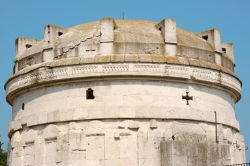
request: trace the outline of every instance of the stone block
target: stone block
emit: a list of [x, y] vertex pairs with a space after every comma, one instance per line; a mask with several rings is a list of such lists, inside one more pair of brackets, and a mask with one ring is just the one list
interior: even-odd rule
[[22, 134], [22, 138], [21, 138], [24, 143], [27, 144], [33, 144], [35, 142], [37, 134], [37, 132], [31, 129], [23, 133]]
[[96, 159], [97, 161], [100, 160], [98, 161], [104, 160], [105, 153], [104, 149], [105, 141], [104, 136], [98, 135], [94, 136], [96, 135], [91, 135], [86, 137], [86, 158], [88, 161], [93, 160], [93, 163]]
[[76, 108], [73, 112], [73, 118], [74, 120], [78, 120], [85, 119], [87, 116], [88, 118], [88, 110], [87, 110], [83, 108]]
[[113, 43], [107, 42], [109, 43], [103, 42], [105, 43], [100, 43], [100, 56], [105, 55], [112, 55], [113, 53]]
[[139, 61], [142, 62], [152, 62], [153, 60], [153, 59], [152, 55], [143, 55], [139, 56]]
[[111, 62], [111, 56], [109, 55], [105, 55], [101, 56], [95, 56], [95, 62], [98, 63], [107, 62]]
[[221, 46], [224, 51], [224, 52], [230, 60], [234, 63], [235, 63], [234, 56], [233, 47], [233, 43], [222, 43]]
[[118, 133], [114, 135], [116, 136], [114, 137], [106, 137], [105, 140], [105, 160], [110, 160], [114, 161], [118, 159], [119, 159], [120, 155], [120, 139], [119, 141], [120, 135]]
[[16, 52], [16, 58], [19, 59], [20, 55], [21, 55], [27, 52], [32, 46], [37, 44], [39, 41], [40, 40], [30, 38], [22, 37], [18, 37], [15, 42]]
[[21, 129], [22, 127], [21, 123], [18, 121], [14, 121], [12, 125], [11, 124], [11, 129], [13, 129], [15, 131]]
[[112, 54], [113, 52], [113, 46], [114, 36], [115, 22], [113, 18], [106, 18], [108, 17], [101, 19], [100, 22], [101, 35], [100, 40], [100, 54], [103, 55]]
[[111, 58], [111, 62], [124, 62], [125, 57], [122, 53], [122, 55], [112, 55]]
[[119, 117], [122, 118], [126, 118], [124, 117], [129, 118], [134, 118], [135, 116], [135, 109], [130, 107], [124, 108], [123, 106], [122, 109], [119, 110]]
[[44, 39], [47, 43], [51, 43], [55, 42], [55, 40], [59, 38], [59, 37], [65, 33], [66, 33], [67, 30], [61, 27], [54, 25], [50, 25], [52, 24], [48, 25], [44, 28]]
[[[160, 162], [161, 154], [161, 150], [160, 146], [161, 142], [161, 136], [156, 132], [155, 131], [153, 132], [147, 131], [151, 133], [146, 136], [142, 137], [138, 137], [138, 154], [140, 159], [152, 159], [157, 162], [159, 163]], [[155, 134], [156, 133], [158, 134]]]
[[55, 57], [53, 48], [50, 48], [43, 51], [43, 62], [51, 62], [55, 59], [53, 58]]
[[34, 116], [30, 115], [32, 116], [28, 117], [27, 122], [27, 126], [33, 126], [38, 124], [38, 119], [36, 115], [32, 115]]
[[137, 55], [133, 55], [125, 54], [124, 57], [124, 61], [127, 62], [138, 62], [139, 60], [139, 56]]
[[165, 56], [161, 55], [152, 55], [152, 62], [156, 62], [163, 63], [165, 62]]
[[[123, 134], [124, 133], [120, 133], [120, 158], [127, 159], [136, 159], [137, 157], [138, 152], [137, 149], [138, 151], [137, 144], [137, 137], [136, 135], [132, 135], [127, 133]], [[127, 153], [127, 149], [129, 145], [130, 149], [130, 153]]]
[[59, 134], [60, 131], [59, 130], [56, 125], [49, 125], [44, 129], [43, 134], [44, 138], [48, 140], [51, 139], [56, 139], [58, 134]]
[[109, 17], [106, 17], [100, 20], [101, 36], [100, 42], [102, 43], [107, 42], [113, 42], [114, 40], [114, 35], [115, 23], [114, 19]]

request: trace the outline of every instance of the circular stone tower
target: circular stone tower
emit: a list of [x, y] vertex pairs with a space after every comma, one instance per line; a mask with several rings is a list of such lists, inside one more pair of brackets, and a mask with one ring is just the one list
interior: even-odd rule
[[221, 43], [219, 30], [215, 29], [194, 33], [176, 27], [176, 22], [171, 19], [165, 19], [160, 22], [156, 22], [140, 20], [115, 20], [111, 18], [104, 18], [99, 21], [87, 23], [68, 28], [63, 28], [53, 25], [46, 25], [43, 40], [36, 40], [28, 38], [17, 38], [14, 74], [6, 83], [7, 100], [13, 109], [13, 118], [9, 126], [9, 165], [14, 166], [156, 166], [219, 166], [245, 162], [245, 153], [244, 138], [240, 133], [239, 124], [235, 115], [235, 103], [241, 99], [241, 82], [234, 73], [235, 66], [232, 43]]

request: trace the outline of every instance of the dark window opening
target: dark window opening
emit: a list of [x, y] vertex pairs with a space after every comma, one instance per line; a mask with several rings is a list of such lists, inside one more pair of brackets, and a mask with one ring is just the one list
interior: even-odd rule
[[26, 109], [25, 108], [25, 104], [23, 102], [22, 104], [22, 110]]
[[94, 93], [94, 91], [90, 88], [89, 87], [86, 91], [86, 99], [94, 99], [95, 98]]
[[58, 32], [58, 36], [64, 35], [63, 34], [63, 32]]
[[205, 40], [208, 40], [208, 35], [205, 35], [201, 37]]
[[25, 47], [26, 45], [26, 49], [31, 48], [33, 46], [30, 44], [26, 44]]
[[222, 50], [225, 54], [226, 52], [226, 48], [222, 48]]

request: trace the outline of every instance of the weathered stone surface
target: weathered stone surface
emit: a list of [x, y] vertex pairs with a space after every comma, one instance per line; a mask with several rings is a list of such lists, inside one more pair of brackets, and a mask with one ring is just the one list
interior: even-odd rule
[[[211, 30], [195, 34], [177, 27], [175, 21], [171, 19], [165, 19], [159, 23], [139, 20], [117, 20], [107, 17], [97, 22], [88, 23], [69, 28], [63, 28], [53, 25], [46, 26], [44, 40], [39, 41], [26, 38], [18, 38], [16, 44], [17, 49], [15, 73], [6, 83], [7, 100], [13, 107], [13, 118], [8, 128], [10, 140], [9, 159], [9, 165], [34, 166], [77, 166], [82, 165], [93, 166], [218, 166], [245, 162], [245, 151], [244, 138], [239, 131], [239, 123], [235, 116], [235, 103], [241, 98], [241, 82], [234, 74], [234, 58], [232, 44], [221, 44], [219, 30]], [[184, 96], [188, 94], [189, 98]]]

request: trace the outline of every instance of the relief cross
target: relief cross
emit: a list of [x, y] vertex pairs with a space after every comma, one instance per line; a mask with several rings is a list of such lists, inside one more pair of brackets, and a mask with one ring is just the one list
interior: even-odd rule
[[182, 99], [185, 99], [187, 102], [186, 106], [187, 105], [189, 105], [189, 100], [193, 100], [193, 96], [189, 96], [189, 92], [186, 92], [186, 96], [182, 96]]

